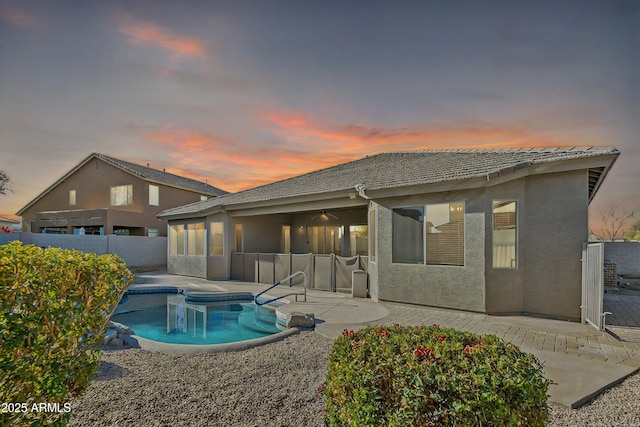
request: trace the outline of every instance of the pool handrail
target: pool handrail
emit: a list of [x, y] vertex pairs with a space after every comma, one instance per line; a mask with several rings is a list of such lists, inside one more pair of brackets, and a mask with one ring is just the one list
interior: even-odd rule
[[[298, 295], [304, 295], [304, 300], [306, 303], [306, 274], [302, 271], [296, 271], [277, 282], [260, 292], [254, 296], [254, 303], [259, 306], [265, 305], [291, 295], [295, 295], [297, 300]], [[258, 298], [270, 290], [280, 285], [285, 281], [289, 281], [289, 288], [293, 287], [293, 284], [291, 283], [291, 279], [301, 274], [304, 278], [303, 285], [304, 285], [302, 293], [298, 292], [293, 292], [286, 294], [261, 302], [258, 301]]]

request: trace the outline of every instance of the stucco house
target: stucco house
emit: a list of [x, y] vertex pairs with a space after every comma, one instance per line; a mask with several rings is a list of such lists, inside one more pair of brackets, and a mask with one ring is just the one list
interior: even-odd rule
[[227, 194], [226, 192], [202, 182], [121, 160], [100, 153], [92, 153], [18, 211], [17, 215], [22, 216], [22, 231], [37, 233], [85, 234], [117, 234], [143, 236], [166, 236], [166, 222], [157, 218], [157, 214], [170, 208]]
[[[368, 272], [368, 293], [374, 299], [498, 314], [532, 314], [579, 321], [581, 303], [582, 247], [588, 236], [588, 206], [620, 152], [608, 147], [491, 150], [456, 150], [383, 153], [232, 194], [163, 211], [158, 217], [169, 221], [168, 272], [214, 279], [233, 279], [239, 268], [247, 270], [246, 259], [259, 264], [264, 260], [272, 260], [274, 272], [282, 260], [278, 255], [244, 257], [244, 266], [238, 267], [236, 256], [252, 253], [333, 254], [344, 257], [360, 257], [359, 267]], [[332, 266], [331, 274], [335, 282], [336, 270]], [[271, 275], [278, 281], [282, 273]]]

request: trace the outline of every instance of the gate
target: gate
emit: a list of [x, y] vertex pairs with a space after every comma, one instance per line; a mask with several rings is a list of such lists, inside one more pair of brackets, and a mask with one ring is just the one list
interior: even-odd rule
[[604, 288], [604, 243], [586, 243], [583, 245], [582, 262], [582, 298], [581, 313], [582, 323], [589, 323], [599, 330], [604, 329], [604, 315], [603, 310]]

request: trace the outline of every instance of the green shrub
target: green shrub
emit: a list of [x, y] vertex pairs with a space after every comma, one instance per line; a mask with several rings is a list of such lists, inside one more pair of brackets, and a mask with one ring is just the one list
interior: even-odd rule
[[[100, 344], [111, 314], [132, 279], [132, 275], [122, 260], [113, 255], [98, 255], [56, 248], [43, 249], [35, 246], [24, 246], [18, 241], [0, 247], [0, 401], [4, 406], [0, 418], [0, 425], [64, 425], [69, 418], [69, 399], [83, 392], [99, 366], [99, 351], [95, 346]], [[51, 404], [47, 408], [41, 404]]]
[[345, 330], [342, 336], [336, 339], [330, 353], [327, 380], [323, 387], [326, 403], [326, 425], [331, 426], [391, 426], [506, 425], [543, 426], [547, 417], [547, 392], [549, 381], [543, 376], [540, 362], [533, 356], [493, 335], [480, 336], [434, 325], [429, 327], [404, 327], [395, 325], [368, 327], [356, 332]]

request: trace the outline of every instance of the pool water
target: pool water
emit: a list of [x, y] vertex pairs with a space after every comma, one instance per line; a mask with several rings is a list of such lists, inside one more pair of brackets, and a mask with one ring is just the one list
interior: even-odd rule
[[[230, 301], [226, 302], [185, 302], [184, 297], [176, 295], [168, 295], [166, 304], [113, 315], [111, 320], [127, 325], [138, 336], [151, 340], [174, 344], [186, 344], [199, 345], [228, 343], [264, 337], [281, 331], [275, 326], [276, 316], [274, 312], [266, 307], [260, 307], [251, 302]], [[135, 295], [139, 298], [144, 297]]]

